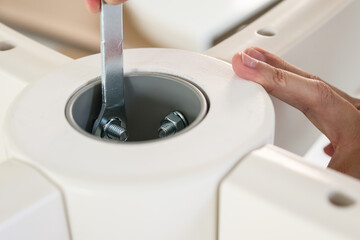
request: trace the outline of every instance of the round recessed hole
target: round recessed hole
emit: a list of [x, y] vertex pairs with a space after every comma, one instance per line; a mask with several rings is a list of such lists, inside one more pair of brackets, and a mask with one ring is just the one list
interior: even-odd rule
[[[125, 105], [127, 120], [127, 130], [129, 137], [127, 142], [138, 142], [159, 139], [158, 132], [161, 120], [170, 113], [174, 111], [179, 111], [185, 116], [189, 124], [181, 133], [185, 132], [197, 125], [206, 115], [208, 107], [207, 99], [200, 89], [185, 80], [175, 76], [155, 73], [137, 73], [125, 76], [124, 82], [125, 86]], [[66, 116], [71, 125], [77, 130], [90, 137], [95, 137], [92, 133], [92, 127], [100, 111], [102, 102], [101, 93], [101, 82], [99, 77], [77, 91], [76, 91], [70, 99], [66, 107]]]
[[343, 193], [339, 192], [334, 192], [329, 195], [328, 199], [331, 204], [338, 207], [347, 207], [351, 206], [355, 204], [355, 200], [354, 200], [350, 197]]
[[274, 29], [266, 27], [267, 28], [263, 28], [257, 31], [257, 35], [258, 34], [262, 36], [268, 37], [272, 37], [276, 35], [276, 31]]
[[0, 51], [5, 51], [10, 50], [14, 48], [16, 47], [12, 44], [8, 42], [2, 41], [0, 41]]

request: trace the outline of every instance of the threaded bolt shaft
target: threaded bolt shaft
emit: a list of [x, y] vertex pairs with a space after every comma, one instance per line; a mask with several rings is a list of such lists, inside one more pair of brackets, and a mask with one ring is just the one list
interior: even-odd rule
[[159, 129], [158, 132], [160, 138], [166, 137], [171, 135], [175, 134], [177, 130], [175, 125], [174, 124], [170, 122], [165, 122], [167, 123], [162, 124]]
[[116, 119], [111, 119], [104, 127], [104, 131], [110, 139], [112, 139], [119, 140], [123, 142], [127, 140], [128, 136], [127, 131], [125, 128], [121, 127], [120, 123], [121, 123], [120, 121]]

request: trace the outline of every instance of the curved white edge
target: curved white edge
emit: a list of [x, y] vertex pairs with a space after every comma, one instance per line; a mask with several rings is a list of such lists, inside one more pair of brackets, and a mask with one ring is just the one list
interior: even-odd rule
[[360, 181], [329, 169], [322, 169], [307, 163], [300, 157], [270, 144], [260, 149], [253, 151], [244, 158], [223, 181], [220, 188], [219, 240], [246, 239], [281, 239], [358, 239], [360, 232], [358, 225], [360, 218]]
[[[236, 52], [244, 51], [248, 46], [258, 46], [266, 49], [276, 54], [280, 54], [293, 46], [313, 32], [325, 23], [349, 4], [353, 0], [304, 0], [300, 1], [294, 0], [287, 0], [281, 2], [265, 14], [242, 30], [222, 42], [209, 50], [205, 51], [205, 54], [221, 59], [230, 63], [233, 56]], [[263, 36], [256, 33], [261, 29], [265, 29], [276, 34], [272, 37]]]
[[[136, 49], [124, 51], [125, 61], [125, 74], [143, 72], [170, 74], [187, 80], [202, 89], [207, 96], [210, 103], [210, 109], [205, 119], [190, 131], [167, 140], [144, 143], [111, 144], [89, 138], [73, 129], [65, 117], [65, 107], [70, 97], [77, 89], [100, 75], [100, 56], [97, 55], [74, 61], [27, 88], [18, 99], [9, 112], [7, 120], [6, 142], [9, 155], [36, 168], [59, 186], [64, 195], [73, 238], [90, 240], [107, 239], [133, 239], [139, 240], [151, 238], [181, 240], [216, 239], [217, 221], [218, 186], [222, 179], [242, 157], [250, 151], [272, 141], [275, 120], [271, 102], [264, 90], [254, 83], [239, 79], [234, 74], [230, 65], [216, 59], [196, 53], [179, 50], [163, 49]], [[29, 119], [22, 119], [25, 114]], [[220, 127], [218, 123], [226, 123]]]
[[[10, 104], [22, 89], [31, 83], [54, 70], [64, 64], [71, 62], [73, 60], [26, 37], [0, 23], [0, 106], [0, 128], [2, 129], [4, 118]], [[1, 137], [0, 140], [0, 162], [6, 161], [6, 156]], [[13, 46], [13, 48], [9, 50], [9, 46]]]
[[[221, 158], [223, 152], [215, 151], [214, 155], [202, 151], [209, 148], [210, 143], [215, 150], [220, 146], [226, 149], [233, 148], [237, 151], [256, 148], [272, 141], [273, 135], [274, 117], [272, 105], [269, 97], [263, 89], [254, 83], [240, 79], [234, 74], [229, 64], [223, 62], [201, 54], [181, 50], [167, 49], [134, 49], [123, 51], [127, 60], [125, 64], [125, 74], [141, 72], [158, 73], [173, 75], [185, 79], [203, 90], [210, 102], [210, 109], [205, 119], [191, 131], [166, 141], [162, 141], [131, 143], [117, 145], [95, 140], [79, 133], [70, 125], [65, 116], [65, 107], [69, 99], [75, 91], [100, 75], [99, 54], [77, 60], [50, 74], [23, 92], [9, 112], [7, 119], [7, 128], [5, 132], [7, 148], [11, 157], [30, 162], [38, 167], [42, 166], [50, 172], [60, 167], [60, 175], [77, 179], [81, 182], [92, 179], [92, 174], [101, 174], [103, 179], [121, 181], [125, 178], [131, 179], [135, 176], [142, 176], [146, 173], [148, 177], [158, 179], [160, 175], [167, 176], [169, 171], [181, 172], [198, 165], [210, 165], [207, 157], [219, 162], [226, 161]], [[139, 150], [150, 152], [164, 160], [156, 159], [152, 161], [165, 161], [161, 164], [149, 166], [139, 165], [134, 161], [146, 161], [146, 155]], [[165, 144], [168, 151], [181, 152], [174, 156], [179, 163], [176, 167], [168, 160], [168, 155], [162, 152]], [[60, 144], [55, 147], [56, 153], [48, 160], [49, 149], [43, 147], [54, 142], [49, 143], [49, 138], [53, 139]], [[86, 156], [86, 158], [80, 158], [81, 164], [74, 165], [72, 160], [62, 160], [62, 158], [75, 158], [75, 156]], [[201, 148], [192, 149], [194, 137], [204, 139], [197, 143]], [[123, 164], [122, 160], [126, 162], [127, 169], [120, 167], [114, 169], [107, 166]], [[192, 158], [194, 153], [207, 155], [194, 162]], [[117, 156], [119, 150], [126, 157], [120, 161], [110, 156]], [[179, 151], [179, 143], [193, 150], [190, 151]], [[222, 121], [228, 123], [221, 128], [214, 128]], [[34, 135], [38, 138], [37, 142], [32, 142]], [[72, 150], [73, 156], [63, 149]], [[100, 171], [99, 167], [106, 169], [107, 173]], [[46, 124], [56, 119], [56, 124]], [[23, 115], [28, 115], [29, 120], [22, 118]], [[223, 144], [223, 139], [227, 139], [227, 144]], [[211, 138], [216, 133], [217, 138]], [[213, 131], [206, 131], [207, 127]], [[203, 69], [207, 69], [205, 75]], [[58, 165], [61, 159], [62, 165]], [[98, 182], [97, 176], [94, 182]], [[232, 132], [228, 134], [227, 129]]]
[[[26, 84], [34, 81], [45, 75], [64, 64], [69, 63], [72, 59], [40, 44], [26, 37], [4, 25], [0, 23], [0, 47], [0, 71], [1, 77], [5, 76], [11, 80], [17, 80], [25, 83]], [[12, 48], [4, 47], [5, 43], [14, 47]]]
[[12, 160], [9, 160], [0, 164], [0, 240], [23, 240], [27, 239], [46, 240], [70, 240], [69, 232], [66, 217], [64, 206], [61, 194], [57, 188], [46, 180], [42, 175], [30, 167]]

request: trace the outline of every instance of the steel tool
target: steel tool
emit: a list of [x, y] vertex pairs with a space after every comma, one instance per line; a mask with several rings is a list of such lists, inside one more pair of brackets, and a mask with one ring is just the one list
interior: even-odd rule
[[126, 119], [124, 93], [123, 53], [123, 23], [122, 4], [118, 5], [110, 5], [102, 1], [101, 16], [101, 48], [102, 70], [101, 78], [102, 90], [102, 105], [100, 113], [93, 126], [93, 134], [105, 139], [111, 139], [121, 141], [126, 141], [128, 137], [126, 129]]

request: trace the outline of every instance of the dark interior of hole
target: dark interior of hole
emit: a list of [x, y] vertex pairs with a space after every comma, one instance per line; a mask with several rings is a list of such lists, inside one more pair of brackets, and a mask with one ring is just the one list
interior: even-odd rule
[[347, 207], [353, 205], [355, 202], [352, 198], [342, 193], [338, 192], [333, 192], [329, 197], [329, 201], [334, 205], [338, 207]]
[[[158, 130], [161, 120], [168, 114], [173, 111], [177, 110], [183, 113], [187, 119], [190, 125], [196, 119], [200, 112], [202, 107], [201, 101], [198, 94], [192, 87], [179, 81], [167, 77], [151, 76], [129, 76], [125, 78], [125, 97], [127, 121], [127, 129], [129, 136], [128, 141], [144, 141], [158, 138]], [[72, 110], [72, 114], [75, 121], [82, 129], [89, 133], [92, 131], [93, 124], [99, 113], [101, 106], [101, 84], [99, 80], [87, 88], [74, 102]]]
[[7, 42], [1, 41], [0, 42], [0, 51], [5, 51], [10, 50], [14, 48], [16, 47], [12, 44]]

